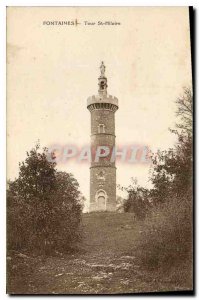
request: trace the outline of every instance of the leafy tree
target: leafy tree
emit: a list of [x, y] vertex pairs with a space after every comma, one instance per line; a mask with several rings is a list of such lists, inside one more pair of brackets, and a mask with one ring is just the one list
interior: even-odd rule
[[137, 217], [143, 219], [144, 217], [151, 207], [159, 203], [164, 203], [169, 198], [177, 197], [186, 193], [191, 190], [192, 176], [192, 117], [193, 111], [192, 94], [191, 89], [185, 88], [182, 96], [178, 98], [176, 102], [177, 106], [176, 115], [178, 122], [175, 130], [169, 130], [177, 136], [177, 142], [174, 147], [167, 150], [159, 151], [151, 156], [152, 162], [152, 166], [150, 172], [150, 180], [153, 185], [153, 189], [149, 190], [143, 188], [138, 185], [136, 180], [133, 179], [132, 185], [127, 188], [121, 188], [122, 190], [126, 190], [128, 193], [128, 198], [124, 204], [124, 211], [133, 211]]
[[153, 197], [158, 201], [163, 201], [170, 194], [178, 196], [180, 194], [184, 194], [188, 190], [191, 185], [192, 179], [192, 115], [193, 113], [192, 94], [190, 89], [185, 88], [183, 96], [177, 99], [177, 109], [176, 114], [179, 121], [176, 125], [176, 130], [169, 130], [173, 133], [177, 135], [177, 142], [174, 148], [164, 151], [158, 151], [157, 154], [153, 155], [152, 160], [151, 180], [154, 187], [152, 191]]
[[141, 235], [139, 235], [138, 248], [143, 250], [139, 252], [139, 260], [146, 268], [156, 270], [165, 277], [170, 278], [174, 278], [175, 282], [180, 282], [182, 286], [192, 286], [192, 276], [193, 272], [192, 268], [193, 262], [192, 263], [193, 252], [192, 229], [193, 225], [192, 214], [192, 106], [192, 94], [190, 89], [184, 89], [184, 95], [176, 100], [177, 106], [176, 116], [178, 121], [175, 130], [169, 130], [177, 136], [177, 142], [173, 148], [165, 151], [160, 151], [152, 157], [151, 181], [153, 184], [153, 189], [151, 189], [149, 195], [153, 204], [153, 208], [145, 220], [140, 224], [141, 228]]
[[136, 178], [132, 178], [132, 184], [126, 189], [128, 193], [128, 197], [127, 199], [124, 203], [124, 211], [127, 212], [133, 212], [136, 218], [140, 220], [143, 220], [145, 217], [148, 211], [151, 206], [151, 204], [148, 190], [138, 185], [137, 180]]
[[19, 177], [13, 182], [9, 182], [9, 190], [16, 196], [21, 196], [24, 200], [29, 201], [36, 197], [40, 199], [40, 200], [44, 200], [48, 198], [50, 193], [55, 189], [55, 177], [56, 169], [55, 171], [56, 162], [50, 162], [47, 158], [47, 148], [44, 148], [42, 153], [39, 151], [40, 145], [36, 144], [35, 148], [31, 149], [30, 152], [27, 152], [27, 157], [24, 162], [19, 163]]
[[47, 147], [40, 151], [40, 147], [38, 144], [29, 152], [27, 152], [27, 158], [20, 165], [19, 177], [15, 180], [8, 183], [8, 190], [7, 194], [8, 208], [7, 220], [8, 230], [8, 248], [21, 249], [28, 249], [34, 251], [46, 252], [66, 249], [68, 251], [72, 246], [80, 237], [80, 230], [82, 206], [80, 200], [79, 184], [72, 174], [64, 172], [58, 172], [55, 168], [56, 163], [48, 161]]

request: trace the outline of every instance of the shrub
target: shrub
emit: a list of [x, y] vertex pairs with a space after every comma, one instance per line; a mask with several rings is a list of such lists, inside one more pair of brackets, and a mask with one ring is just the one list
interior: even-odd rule
[[42, 154], [37, 152], [38, 146], [27, 154], [27, 159], [20, 166], [19, 178], [12, 182], [9, 182], [9, 186], [7, 194], [7, 242], [8, 250], [20, 250], [30, 251], [33, 253], [49, 254], [58, 251], [70, 251], [71, 249], [80, 238], [80, 230], [82, 206], [80, 203], [80, 195], [78, 182], [71, 174], [64, 172], [58, 172], [55, 168], [55, 164], [48, 162], [45, 150]]
[[[52, 253], [56, 251], [70, 251], [72, 248], [80, 238], [81, 210], [81, 205], [76, 205], [70, 206], [64, 205], [64, 199], [58, 195], [54, 195], [48, 203], [42, 202], [38, 199], [33, 199], [33, 204], [27, 203], [20, 199], [19, 199], [17, 204], [13, 205], [7, 209], [7, 246], [9, 250], [24, 251], [22, 250], [38, 254], [45, 254]], [[63, 205], [57, 205], [57, 201], [63, 200]]]
[[141, 233], [139, 242], [140, 252], [140, 259], [146, 268], [163, 270], [173, 268], [181, 268], [182, 272], [182, 266], [187, 266], [187, 270], [191, 275], [192, 263], [192, 181], [193, 176], [192, 163], [192, 112], [193, 110], [191, 90], [185, 89], [184, 95], [177, 100], [177, 115], [180, 119], [176, 125], [177, 130], [170, 130], [176, 134], [177, 140], [175, 147], [165, 151], [159, 151], [152, 156], [151, 175], [150, 180], [153, 184], [153, 188], [150, 192], [153, 204], [152, 212], [147, 217], [141, 226]]
[[192, 202], [190, 191], [182, 197], [176, 197], [174, 196], [167, 200], [167, 202], [157, 207], [146, 219], [141, 226], [141, 231], [138, 243], [140, 249], [139, 258], [145, 268], [152, 269], [163, 270], [187, 264], [187, 266], [191, 271], [192, 265]]
[[150, 194], [148, 190], [142, 187], [137, 184], [137, 179], [135, 178], [131, 178], [132, 182], [132, 183], [126, 190], [128, 193], [128, 198], [123, 202], [124, 212], [132, 212], [137, 220], [144, 220], [147, 214], [151, 209], [152, 204], [150, 201]]

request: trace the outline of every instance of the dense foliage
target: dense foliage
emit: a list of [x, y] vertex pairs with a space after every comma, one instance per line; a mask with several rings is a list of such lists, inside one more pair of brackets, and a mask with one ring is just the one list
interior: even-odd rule
[[[175, 130], [170, 130], [177, 138], [176, 145], [171, 149], [163, 151], [159, 151], [152, 156], [152, 164], [150, 174], [150, 179], [153, 185], [152, 189], [147, 191], [136, 184], [128, 188], [128, 198], [125, 204], [126, 211], [132, 211], [138, 219], [142, 219], [142, 231], [138, 242], [140, 249], [140, 258], [143, 264], [149, 268], [156, 268], [165, 271], [165, 265], [170, 270], [177, 265], [184, 269], [186, 273], [185, 280], [191, 281], [192, 275], [192, 225], [193, 221], [192, 204], [192, 181], [193, 177], [192, 156], [192, 95], [191, 90], [186, 88], [182, 97], [176, 100], [177, 108], [176, 114], [178, 122]], [[180, 269], [176, 276], [182, 276]]]
[[46, 147], [41, 153], [38, 145], [29, 152], [27, 152], [27, 158], [20, 165], [19, 177], [15, 180], [8, 183], [7, 200], [7, 221], [8, 243], [8, 249], [17, 250], [28, 250], [34, 252], [45, 253], [65, 250], [68, 252], [79, 239], [80, 235], [80, 226], [82, 206], [80, 202], [80, 193], [78, 189], [78, 183], [72, 175], [65, 172], [58, 172], [55, 168], [55, 163], [48, 160]]
[[149, 191], [145, 188], [144, 188], [139, 185], [138, 186], [137, 180], [136, 178], [132, 178], [132, 183], [126, 190], [128, 193], [128, 197], [126, 201], [124, 203], [124, 212], [133, 212], [137, 219], [139, 220], [143, 220], [148, 212], [149, 212], [151, 208], [150, 195]]
[[177, 136], [177, 142], [174, 148], [170, 149], [166, 151], [158, 151], [152, 158], [153, 163], [151, 173], [151, 180], [154, 187], [152, 191], [152, 194], [156, 200], [162, 202], [168, 199], [169, 195], [173, 196], [177, 196], [184, 195], [190, 188], [192, 184], [192, 116], [193, 112], [192, 95], [189, 89], [184, 89], [184, 95], [176, 101], [177, 105], [177, 111], [176, 113], [179, 121], [176, 125], [176, 130], [169, 130]]

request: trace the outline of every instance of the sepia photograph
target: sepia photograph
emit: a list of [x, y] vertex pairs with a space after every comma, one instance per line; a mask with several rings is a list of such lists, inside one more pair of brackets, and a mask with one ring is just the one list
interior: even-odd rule
[[7, 6], [6, 11], [6, 138], [7, 142], [6, 185], [6, 293], [12, 295], [122, 295], [176, 293], [194, 293], [193, 251], [193, 114], [193, 20], [194, 14], [193, 7], [183, 6], [141, 6], [84, 7], [78, 6]]

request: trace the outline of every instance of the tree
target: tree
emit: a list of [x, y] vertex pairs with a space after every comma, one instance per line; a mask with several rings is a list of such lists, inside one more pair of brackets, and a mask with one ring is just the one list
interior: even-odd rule
[[79, 184], [72, 174], [64, 172], [59, 172], [55, 169], [56, 163], [48, 161], [47, 148], [40, 152], [40, 147], [38, 144], [29, 152], [27, 152], [27, 158], [20, 165], [19, 177], [12, 182], [10, 181], [8, 185], [7, 202], [8, 200], [8, 247], [16, 249], [28, 249], [34, 251], [46, 252], [54, 250], [69, 249], [79, 239], [80, 235], [79, 227], [81, 222], [81, 215], [82, 207], [80, 200]]
[[193, 112], [192, 95], [191, 90], [185, 87], [183, 96], [182, 96], [176, 100], [177, 108], [176, 115], [179, 121], [176, 125], [176, 130], [169, 129], [172, 133], [176, 134], [177, 138], [177, 142], [174, 148], [164, 151], [158, 151], [152, 158], [151, 181], [154, 187], [152, 191], [153, 196], [158, 201], [164, 201], [165, 198], [167, 198], [168, 194], [176, 195], [183, 194], [188, 190], [191, 185], [192, 181], [192, 116]]
[[151, 205], [149, 194], [149, 191], [146, 189], [138, 185], [137, 180], [136, 178], [132, 178], [132, 184], [126, 189], [128, 193], [128, 197], [126, 201], [124, 203], [124, 211], [127, 212], [133, 212], [135, 216], [138, 220], [142, 220], [145, 218], [148, 211]]
[[50, 162], [47, 158], [47, 153], [48, 149], [46, 148], [43, 149], [43, 152], [39, 152], [40, 146], [39, 144], [36, 144], [35, 148], [31, 149], [30, 152], [27, 152], [27, 157], [24, 162], [19, 163], [19, 177], [13, 182], [9, 182], [9, 189], [13, 192], [15, 196], [19, 196], [23, 198], [23, 199], [27, 201], [31, 201], [35, 197], [41, 200], [46, 200], [49, 196], [53, 190], [55, 190], [55, 177], [56, 169], [55, 171], [56, 162]]
[[180, 119], [180, 123], [177, 123], [176, 126], [179, 129], [186, 135], [188, 136], [192, 136], [192, 132], [193, 112], [193, 97], [192, 92], [190, 88], [184, 88], [184, 94], [176, 100], [177, 108], [176, 114]]
[[[150, 179], [153, 184], [153, 189], [149, 192], [154, 205], [150, 215], [142, 224], [141, 236], [139, 236], [139, 249], [143, 249], [139, 252], [140, 260], [145, 267], [150, 269], [159, 270], [160, 274], [168, 272], [166, 277], [172, 278], [172, 272], [176, 281], [181, 282], [182, 278], [183, 280], [182, 286], [186, 286], [187, 282], [191, 287], [193, 274], [192, 265], [193, 250], [192, 247], [193, 243], [192, 239], [193, 235], [192, 204], [192, 106], [192, 94], [190, 89], [184, 89], [184, 95], [176, 100], [177, 108], [176, 115], [178, 119], [175, 130], [169, 130], [177, 136], [177, 144], [172, 148], [165, 151], [158, 151], [152, 158], [152, 166]], [[181, 274], [186, 274], [183, 278]]]

